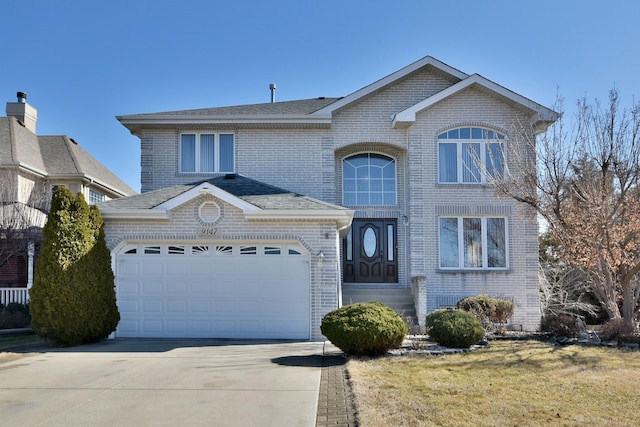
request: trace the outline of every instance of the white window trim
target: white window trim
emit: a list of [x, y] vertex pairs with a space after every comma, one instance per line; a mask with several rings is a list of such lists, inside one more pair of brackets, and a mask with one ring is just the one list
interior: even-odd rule
[[[89, 204], [96, 204], [105, 201], [105, 195], [95, 190], [91, 189], [89, 189]], [[98, 201], [94, 201], [94, 196], [98, 196], [95, 198], [99, 199]]]
[[[509, 225], [508, 217], [499, 215], [486, 215], [488, 216], [469, 215], [461, 216], [449, 215], [438, 216], [438, 269], [445, 271], [467, 271], [471, 272], [486, 271], [505, 271], [510, 269], [509, 242]], [[464, 243], [463, 218], [480, 218], [482, 222], [481, 224], [482, 234], [482, 267], [464, 267]], [[488, 267], [487, 230], [487, 219], [498, 218], [504, 219], [505, 229], [505, 267]], [[458, 220], [458, 267], [443, 267], [441, 253], [441, 229], [440, 218], [454, 218]]]
[[[437, 169], [438, 183], [445, 185], [484, 185], [491, 182], [486, 173], [487, 169], [486, 161], [487, 159], [487, 145], [492, 144], [499, 144], [502, 148], [502, 160], [503, 174], [506, 174], [507, 163], [505, 146], [507, 139], [503, 133], [492, 129], [478, 126], [470, 126], [473, 128], [479, 128], [485, 131], [490, 131], [504, 136], [501, 140], [497, 138], [491, 139], [484, 138], [480, 139], [439, 139], [436, 135], [437, 149]], [[455, 182], [440, 181], [440, 144], [448, 144], [456, 144], [456, 168], [457, 178]], [[480, 148], [479, 159], [481, 164], [478, 167], [480, 175], [480, 180], [467, 182], [463, 181], [465, 168], [462, 148], [464, 143], [473, 144], [480, 143]], [[453, 130], [470, 127], [468, 126], [453, 128], [447, 131], [438, 133], [441, 134]]]
[[[236, 136], [234, 132], [226, 131], [217, 131], [213, 132], [205, 131], [184, 131], [179, 133], [178, 146], [179, 155], [178, 158], [178, 172], [182, 174], [204, 174], [227, 173], [233, 173], [236, 169]], [[200, 152], [201, 148], [200, 139], [200, 135], [214, 135], [214, 171], [200, 171]], [[182, 139], [183, 135], [196, 135], [195, 158], [195, 171], [182, 171]], [[220, 135], [233, 135], [233, 166], [231, 171], [221, 171], [220, 166], [220, 162], [221, 158], [220, 153]]]

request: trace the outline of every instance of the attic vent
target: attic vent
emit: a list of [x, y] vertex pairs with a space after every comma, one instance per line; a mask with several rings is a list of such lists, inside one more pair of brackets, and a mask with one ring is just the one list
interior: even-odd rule
[[198, 214], [199, 218], [203, 223], [210, 224], [215, 223], [220, 217], [220, 208], [217, 203], [212, 201], [208, 201], [201, 204], [198, 209]]
[[234, 179], [236, 178], [236, 174], [231, 173], [233, 174], [228, 174], [224, 175], [224, 179], [229, 180]]

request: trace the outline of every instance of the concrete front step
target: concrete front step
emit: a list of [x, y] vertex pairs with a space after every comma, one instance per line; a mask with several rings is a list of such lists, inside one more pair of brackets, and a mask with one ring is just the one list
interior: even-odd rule
[[415, 307], [411, 290], [407, 288], [389, 287], [389, 285], [351, 285], [345, 284], [342, 289], [342, 296], [343, 304], [348, 304], [373, 301], [379, 301], [391, 308], [407, 320], [414, 320], [416, 317]]

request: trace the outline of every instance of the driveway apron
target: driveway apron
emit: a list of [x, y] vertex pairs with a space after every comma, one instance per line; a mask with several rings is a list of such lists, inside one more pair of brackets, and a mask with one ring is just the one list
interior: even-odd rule
[[4, 425], [85, 426], [315, 426], [322, 362], [323, 342], [192, 340], [152, 340], [118, 339], [96, 344], [64, 349], [33, 349], [16, 360], [0, 364], [0, 419]]

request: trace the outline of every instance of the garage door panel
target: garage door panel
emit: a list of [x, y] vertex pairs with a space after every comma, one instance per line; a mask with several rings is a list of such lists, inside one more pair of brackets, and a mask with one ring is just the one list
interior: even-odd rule
[[211, 302], [206, 300], [204, 300], [199, 301], [191, 301], [190, 306], [190, 312], [194, 314], [199, 313], [207, 314], [211, 313]]
[[136, 277], [140, 274], [140, 270], [141, 266], [137, 260], [123, 259], [118, 262], [118, 272], [121, 277], [131, 276]]
[[228, 281], [222, 281], [220, 282], [216, 281], [213, 285], [213, 291], [217, 297], [235, 297], [237, 293], [237, 287], [232, 281], [226, 280]]
[[166, 329], [168, 333], [175, 333], [180, 335], [184, 335], [187, 334], [188, 330], [187, 325], [188, 324], [186, 320], [168, 320], [166, 324]]
[[164, 320], [154, 320], [142, 319], [142, 327], [141, 332], [144, 334], [152, 334], [151, 336], [155, 337], [162, 336], [164, 329]]
[[166, 262], [166, 276], [170, 278], [181, 277], [183, 278], [187, 276], [187, 265], [184, 261], [182, 262], [176, 262], [172, 259], [170, 260], [174, 262]]
[[196, 296], [209, 296], [211, 292], [211, 284], [207, 282], [203, 282], [198, 280], [199, 281], [194, 281], [190, 283], [190, 287], [191, 295]]
[[145, 261], [141, 265], [141, 274], [146, 277], [151, 276], [160, 276], [160, 277], [164, 276], [163, 262], [159, 260], [154, 256], [152, 257], [157, 259], [140, 258]]
[[127, 315], [131, 314], [135, 315], [139, 313], [139, 304], [138, 300], [132, 300], [120, 299], [116, 302], [118, 303], [119, 310], [121, 314], [127, 314]]
[[146, 281], [142, 282], [142, 287], [141, 291], [143, 296], [152, 295], [158, 295], [163, 293], [163, 282], [155, 280], [153, 281]]
[[127, 296], [132, 295], [138, 295], [139, 286], [139, 282], [137, 280], [123, 279], [119, 279], [118, 282], [118, 291], [119, 295]]
[[[171, 281], [167, 281], [166, 288], [168, 296], [174, 296], [178, 297], [186, 295], [187, 289], [187, 283], [185, 282]], [[185, 276], [181, 276], [182, 280]]]
[[186, 314], [188, 311], [188, 305], [187, 301], [183, 300], [167, 300], [166, 304], [167, 312], [168, 313], [181, 313]]
[[282, 250], [276, 255], [265, 255], [264, 247], [248, 245], [251, 249], [250, 255], [240, 255], [239, 246], [229, 245], [223, 254], [214, 250], [200, 251], [196, 257], [187, 249], [184, 254], [170, 255], [167, 246], [161, 246], [160, 252], [147, 255], [139, 252], [134, 256], [122, 256], [117, 259], [117, 297], [122, 319], [116, 332], [116, 336], [143, 337], [281, 338], [309, 339], [309, 262], [307, 257], [300, 255], [288, 256], [286, 250]]
[[191, 331], [195, 334], [207, 334], [211, 332], [212, 326], [211, 327], [212, 321], [203, 320], [201, 321], [190, 321]]
[[210, 263], [206, 262], [206, 260], [200, 258], [195, 262], [191, 263], [188, 270], [191, 277], [210, 277], [212, 273], [212, 269]]
[[142, 300], [141, 311], [142, 314], [164, 314], [163, 305], [163, 300]]

